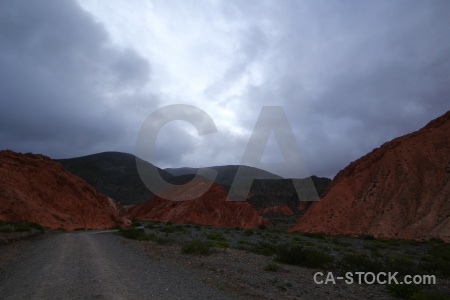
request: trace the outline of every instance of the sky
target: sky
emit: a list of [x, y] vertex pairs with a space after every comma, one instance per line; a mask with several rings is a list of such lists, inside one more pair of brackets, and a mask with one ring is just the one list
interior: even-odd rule
[[[218, 132], [200, 136], [192, 124], [180, 120], [170, 122], [160, 130], [151, 162], [160, 167], [199, 167], [240, 163], [263, 106], [282, 106], [301, 153], [301, 157], [311, 175], [332, 177], [351, 162], [391, 139], [419, 129], [450, 109], [450, 1], [392, 1], [208, 0], [172, 0], [138, 1], [98, 0], [45, 0], [39, 1], [1, 0], [0, 8], [0, 149], [44, 154], [53, 158], [69, 158], [107, 151], [135, 152], [138, 133], [145, 120], [156, 110], [174, 104], [192, 105], [206, 112], [215, 123]], [[262, 157], [263, 162], [284, 162], [278, 142], [272, 134]], [[271, 170], [269, 164], [267, 169], [285, 177], [298, 177], [293, 168]]]

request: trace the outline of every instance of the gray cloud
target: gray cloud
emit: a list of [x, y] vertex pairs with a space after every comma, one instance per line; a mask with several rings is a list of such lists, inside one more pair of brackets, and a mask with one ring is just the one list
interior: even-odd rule
[[[152, 162], [163, 167], [239, 164], [262, 105], [281, 105], [286, 112], [311, 174], [331, 177], [350, 162], [395, 137], [418, 129], [450, 109], [450, 19], [450, 3], [446, 1], [419, 2], [415, 1], [338, 2], [300, 1], [224, 1], [215, 3], [196, 1], [163, 1], [152, 3], [161, 19], [154, 30], [175, 35], [162, 40], [160, 45], [155, 37], [153, 51], [161, 56], [143, 55], [131, 46], [113, 43], [106, 23], [100, 23], [89, 13], [72, 1], [1, 1], [0, 6], [0, 88], [2, 108], [0, 112], [0, 140], [2, 147], [25, 152], [39, 152], [56, 157], [68, 157], [110, 150], [132, 151], [140, 123], [156, 108], [179, 100], [196, 105], [217, 117], [218, 133], [201, 137], [192, 136], [186, 124], [170, 126], [161, 132], [158, 142], [157, 158]], [[190, 86], [194, 81], [197, 89], [206, 73], [215, 77], [197, 94], [183, 94], [184, 89], [164, 90], [166, 86]], [[183, 58], [180, 70], [164, 57], [164, 50], [175, 51], [166, 57]], [[182, 83], [164, 82], [174, 70], [181, 77], [188, 74]], [[278, 161], [278, 148], [272, 145], [267, 149], [266, 158]], [[231, 109], [235, 115], [234, 129], [222, 122]], [[175, 49], [182, 44], [176, 35], [193, 37], [186, 49]], [[293, 170], [277, 170], [282, 175], [291, 176]], [[193, 74], [185, 71], [190, 66]]]
[[[122, 117], [127, 111], [127, 104], [121, 94], [126, 93], [137, 94], [137, 90], [146, 84], [151, 75], [149, 63], [131, 49], [122, 49], [112, 44], [105, 29], [73, 1], [1, 1], [0, 8], [0, 87], [1, 94], [0, 127], [2, 148], [9, 148], [25, 152], [32, 151], [58, 157], [86, 154], [105, 149], [125, 146], [116, 144], [122, 142], [127, 129]], [[129, 141], [127, 149], [132, 149]]]

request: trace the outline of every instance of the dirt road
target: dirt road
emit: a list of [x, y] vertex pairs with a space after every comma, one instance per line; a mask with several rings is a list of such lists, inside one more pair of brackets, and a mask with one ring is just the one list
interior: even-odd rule
[[10, 255], [0, 275], [0, 299], [228, 299], [227, 295], [220, 291], [203, 283], [199, 277], [190, 269], [177, 265], [158, 261], [149, 254], [123, 239], [109, 233], [87, 232], [54, 234], [36, 241], [26, 243], [15, 253], [6, 251], [0, 255]]

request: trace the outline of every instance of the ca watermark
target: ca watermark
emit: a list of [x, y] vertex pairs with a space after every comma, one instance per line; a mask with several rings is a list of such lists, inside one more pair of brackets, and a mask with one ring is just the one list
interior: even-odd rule
[[[185, 190], [195, 187], [195, 192], [174, 195], [163, 193], [166, 189], [177, 187], [163, 179], [156, 166], [150, 165], [139, 158], [144, 158], [151, 162], [155, 156], [156, 144], [158, 134], [165, 125], [173, 121], [185, 121], [195, 127], [199, 136], [213, 134], [218, 132], [215, 122], [207, 112], [193, 105], [175, 104], [157, 109], [146, 118], [139, 131], [136, 146], [136, 163], [139, 176], [148, 189], [156, 195], [169, 200], [183, 201], [195, 199], [208, 191], [217, 176], [217, 171], [209, 168], [200, 168], [193, 180], [183, 185]], [[300, 201], [315, 201], [319, 199], [316, 189], [301, 155], [301, 151], [284, 110], [281, 106], [264, 106], [261, 110], [245, 150], [240, 165], [248, 165], [263, 169], [269, 166], [281, 169], [284, 167], [296, 169], [299, 179], [291, 179]], [[245, 201], [250, 190], [255, 175], [246, 168], [238, 167], [235, 177], [228, 194], [228, 198], [233, 201]], [[263, 154], [271, 134], [273, 134], [285, 161], [276, 163], [262, 163]], [[203, 178], [209, 179], [209, 184], [197, 185], [195, 179]]]
[[383, 285], [388, 284], [388, 285], [392, 284], [409, 285], [413, 284], [418, 285], [422, 284], [427, 285], [436, 285], [436, 275], [405, 275], [401, 280], [398, 272], [380, 272], [376, 273], [372, 272], [347, 272], [342, 276], [335, 276], [332, 271], [325, 274], [322, 272], [316, 272], [313, 276], [314, 283], [319, 285], [328, 284], [337, 284], [337, 282], [342, 281], [346, 284], [350, 285], [353, 284], [367, 284], [365, 285], [378, 284]]

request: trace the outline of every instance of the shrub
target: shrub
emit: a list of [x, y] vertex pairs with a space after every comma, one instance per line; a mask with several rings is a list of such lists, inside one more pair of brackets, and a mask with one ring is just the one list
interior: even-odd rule
[[248, 229], [244, 231], [244, 235], [246, 236], [250, 236], [253, 235], [254, 232], [252, 231], [254, 230]]
[[285, 244], [277, 246], [275, 260], [281, 263], [283, 263], [305, 267], [310, 268], [322, 268], [330, 266], [334, 261], [333, 257], [327, 253], [323, 251], [311, 248], [305, 248], [300, 245]]
[[418, 286], [414, 285], [410, 285], [402, 284], [404, 285], [398, 284], [390, 284], [386, 286], [387, 290], [394, 296], [400, 298], [408, 299], [412, 299], [413, 295], [418, 294], [420, 290]]
[[271, 262], [267, 264], [264, 268], [265, 271], [275, 272], [279, 270], [279, 266], [278, 264], [274, 262]]
[[260, 224], [259, 226], [258, 224], [258, 229], [263, 230], [264, 230], [268, 227], [264, 224]]
[[165, 245], [174, 243], [174, 240], [170, 238], [166, 237], [156, 237], [156, 236], [151, 240], [153, 240], [159, 245]]
[[430, 249], [427, 256], [424, 258], [424, 262], [420, 266], [425, 270], [429, 271], [433, 271], [436, 275], [444, 277], [450, 277], [450, 244], [434, 244]]
[[207, 235], [207, 239], [217, 241], [224, 241], [226, 240], [222, 233], [218, 232], [213, 232], [215, 233], [211, 233]]
[[344, 254], [340, 263], [341, 266], [344, 270], [353, 271], [372, 272], [377, 273], [383, 271], [388, 271], [383, 268], [383, 264], [381, 260], [370, 256], [366, 254], [354, 253], [348, 253], [348, 252]]
[[42, 234], [45, 230], [45, 228], [41, 225], [37, 223], [33, 222], [10, 221], [0, 221], [0, 232], [21, 232], [32, 231], [30, 230], [35, 229], [40, 230]]
[[376, 238], [372, 235], [368, 234], [365, 234], [359, 237], [362, 239], [365, 240], [373, 240]]
[[143, 229], [139, 229], [132, 227], [130, 228], [124, 229], [120, 229], [117, 233], [122, 236], [129, 239], [141, 240], [145, 240], [148, 239], [146, 234], [145, 234]]
[[210, 242], [197, 239], [196, 240], [192, 240], [191, 242], [186, 243], [182, 246], [181, 251], [183, 254], [194, 255], [204, 256], [212, 254], [211, 246]]
[[326, 238], [324, 234], [322, 233], [303, 233], [304, 236], [317, 239], [324, 239]]
[[258, 254], [267, 256], [271, 256], [275, 254], [276, 253], [277, 245], [271, 243], [265, 242], [259, 242], [258, 244], [254, 244], [254, 246], [249, 249], [247, 249], [251, 252]]

